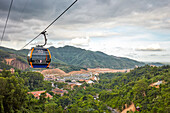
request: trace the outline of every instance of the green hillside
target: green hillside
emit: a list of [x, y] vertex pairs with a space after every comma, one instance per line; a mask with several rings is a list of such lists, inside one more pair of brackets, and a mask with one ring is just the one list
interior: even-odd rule
[[64, 46], [66, 47], [54, 48], [56, 47], [51, 47], [49, 48], [52, 54], [53, 61], [59, 60], [57, 61], [59, 62], [71, 65], [80, 66], [91, 68], [97, 68], [95, 67], [106, 68], [121, 69], [130, 68], [134, 68], [136, 64], [137, 65], [140, 66], [145, 64], [131, 59], [119, 57], [114, 56], [105, 54], [106, 53], [98, 52], [100, 51], [95, 52], [87, 50], [74, 47], [70, 46]]
[[[96, 88], [99, 88], [103, 90], [100, 94], [99, 96], [101, 101], [105, 102], [110, 107], [119, 109], [121, 111], [125, 108], [125, 104], [129, 107], [133, 102], [136, 107], [138, 106], [141, 108], [141, 112], [144, 113], [169, 113], [170, 107], [170, 90], [169, 86], [170, 80], [170, 66], [154, 67], [153, 67], [146, 65], [147, 66], [136, 68], [128, 73], [113, 73], [101, 74], [100, 77], [100, 83], [96, 84]], [[153, 87], [149, 85], [158, 81], [158, 80], [163, 81], [159, 88]], [[107, 89], [111, 89], [110, 91]]]
[[8, 65], [5, 60], [6, 59], [14, 58], [18, 61], [20, 61], [20, 62], [25, 64], [26, 65], [27, 65], [26, 56], [27, 55], [22, 54], [18, 51], [15, 50], [2, 47], [0, 47], [0, 69], [4, 69], [4, 68], [8, 70], [11, 68], [20, 69], [17, 67], [13, 67], [12, 65]]
[[[76, 66], [77, 69], [77, 67], [90, 68], [97, 68], [95, 67], [106, 68], [121, 69], [130, 68], [134, 68], [136, 64], [137, 65], [140, 66], [145, 64], [131, 59], [121, 57], [111, 56], [113, 55], [108, 55], [102, 52], [96, 51], [98, 52], [95, 52], [83, 49], [70, 46], [67, 46], [58, 48], [52, 47], [49, 48], [49, 49], [52, 55], [52, 61], [51, 66], [58, 67], [62, 67], [62, 69], [67, 70], [65, 69], [65, 65], [68, 69], [68, 64], [70, 69], [70, 65]], [[4, 47], [0, 47], [0, 51], [1, 55], [0, 56], [0, 60], [1, 60], [5, 58], [9, 58], [14, 57], [18, 60], [26, 64], [27, 64], [26, 57], [28, 53], [29, 50], [27, 49], [19, 50], [9, 49]], [[63, 67], [64, 65], [64, 68]]]

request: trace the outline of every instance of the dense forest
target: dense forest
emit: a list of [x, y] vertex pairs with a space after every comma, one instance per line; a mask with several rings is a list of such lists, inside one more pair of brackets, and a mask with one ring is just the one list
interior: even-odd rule
[[[114, 108], [118, 108], [121, 112], [125, 107], [126, 103], [128, 107], [132, 102], [137, 106], [140, 106], [141, 110], [141, 112], [146, 113], [168, 113], [170, 109], [170, 89], [169, 85], [170, 79], [170, 66], [155, 67], [151, 67], [147, 65], [147, 66], [137, 68], [133, 70], [129, 73], [123, 74], [105, 74], [100, 77], [104, 79], [101, 79], [99, 85], [100, 86], [95, 86], [105, 90], [102, 92], [100, 92], [100, 100], [105, 102], [108, 105]], [[162, 83], [159, 88], [157, 88], [149, 86], [150, 84], [158, 81], [159, 80], [165, 81], [163, 85]], [[107, 91], [107, 89], [111, 89], [113, 91]]]
[[[44, 76], [37, 72], [22, 72], [18, 70], [13, 74], [10, 73], [10, 71], [3, 70], [0, 74], [0, 86], [4, 86], [0, 88], [0, 109], [1, 113], [11, 113], [15, 112], [24, 113], [28, 113], [32, 112], [39, 113], [92, 113], [110, 113], [111, 111], [109, 107], [117, 110], [118, 111], [123, 111], [125, 105], [130, 106], [133, 102], [135, 106], [139, 106], [141, 110], [140, 113], [168, 113], [170, 110], [170, 89], [169, 85], [170, 81], [170, 66], [152, 67], [147, 65], [142, 67], [136, 68], [128, 73], [107, 73], [99, 75], [100, 80], [91, 85], [84, 83], [81, 87], [76, 87], [72, 90], [68, 90], [69, 92], [68, 94], [64, 94], [64, 96], [54, 95], [51, 91], [52, 87], [51, 86], [51, 82], [47, 81], [44, 81]], [[40, 94], [40, 99], [36, 99], [32, 94], [28, 94], [27, 92], [32, 91], [39, 91], [44, 90], [53, 96], [53, 99], [45, 98], [45, 93]], [[164, 82], [158, 87], [160, 88], [151, 87], [150, 84], [159, 81], [157, 80], [161, 80]], [[60, 88], [65, 86], [63, 84]], [[134, 112], [139, 112], [138, 110]]]

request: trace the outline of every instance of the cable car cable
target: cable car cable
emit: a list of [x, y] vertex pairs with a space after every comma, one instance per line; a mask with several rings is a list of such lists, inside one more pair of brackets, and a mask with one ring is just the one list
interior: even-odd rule
[[44, 32], [53, 24], [66, 12], [67, 12], [67, 9], [68, 10], [79, 0], [75, 0], [65, 11], [64, 9], [64, 12], [63, 12], [53, 21], [46, 27], [43, 31], [34, 38], [24, 46], [23, 46], [22, 50], [24, 48], [33, 41], [37, 38], [42, 34], [42, 32]]
[[13, 0], [11, 0], [11, 1], [8, 13], [6, 21], [2, 35], [0, 44], [0, 46], [4, 37], [5, 32], [7, 25], [9, 17], [11, 10], [13, 2]]

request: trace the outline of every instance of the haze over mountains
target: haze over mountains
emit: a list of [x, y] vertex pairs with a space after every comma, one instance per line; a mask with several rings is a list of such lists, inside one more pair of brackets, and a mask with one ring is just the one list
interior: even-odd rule
[[[83, 49], [74, 47], [72, 46], [65, 46], [63, 47], [56, 48], [54, 47], [50, 47], [49, 49], [52, 55], [52, 62], [51, 66], [55, 66], [59, 64], [64, 65], [71, 65], [79, 67], [90, 68], [105, 68], [120, 69], [124, 69], [133, 68], [137, 65], [138, 66], [144, 65], [144, 63], [143, 62], [139, 62], [128, 58], [118, 57], [110, 55], [108, 55], [104, 53], [99, 51], [95, 52], [88, 50]], [[28, 49], [20, 50], [16, 51], [18, 50], [9, 49], [9, 48], [0, 47], [0, 61], [2, 62], [7, 61], [4, 59], [13, 59], [21, 62], [26, 65], [28, 65], [26, 60], [26, 56], [27, 56], [29, 50]], [[2, 66], [0, 67], [1, 69], [2, 67]]]

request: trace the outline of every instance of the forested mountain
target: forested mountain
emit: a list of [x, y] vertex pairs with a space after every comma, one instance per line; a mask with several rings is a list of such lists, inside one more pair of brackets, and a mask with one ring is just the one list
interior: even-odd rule
[[[76, 87], [72, 90], [68, 90], [69, 92], [63, 96], [58, 95], [51, 92], [52, 87], [50, 81], [44, 81], [43, 75], [39, 73], [35, 72], [16, 72], [12, 74], [8, 71], [3, 70], [0, 74], [0, 85], [4, 87], [0, 87], [0, 111], [3, 113], [19, 112], [20, 113], [24, 112], [25, 113], [86, 113], [104, 113], [102, 112], [111, 113], [113, 109], [115, 111], [122, 111], [133, 103], [134, 107], [140, 106], [140, 113], [169, 113], [170, 104], [170, 89], [169, 85], [170, 81], [170, 66], [155, 67], [151, 67], [147, 65], [146, 66], [137, 68], [128, 73], [107, 73], [99, 75], [100, 81], [90, 85], [86, 83], [82, 84], [80, 87]], [[45, 90], [54, 97], [51, 99], [45, 97], [45, 93], [41, 94], [39, 99], [35, 98], [32, 94], [28, 94], [27, 92], [35, 90]], [[149, 85], [161, 79], [162, 82], [159, 86], [159, 88], [153, 87]], [[59, 83], [57, 84], [64, 88], [64, 85], [67, 85], [67, 83]], [[100, 98], [94, 98], [98, 96]], [[136, 110], [135, 113], [139, 113]]]
[[[96, 52], [91, 51], [74, 47], [70, 46], [66, 46], [64, 47], [57, 48], [53, 47], [50, 47], [49, 49], [52, 55], [52, 61], [51, 65], [55, 67], [62, 67], [64, 70], [63, 65], [65, 68], [65, 66], [70, 68], [70, 65], [77, 67], [92, 68], [100, 67], [101, 68], [108, 68], [119, 69], [134, 68], [136, 64], [137, 65], [140, 66], [145, 64], [131, 59], [109, 55], [106, 54], [98, 51]], [[20, 61], [26, 65], [28, 65], [26, 60], [26, 56], [27, 56], [29, 50], [25, 49], [21, 50], [15, 50], [2, 47], [0, 47], [0, 60], [2, 61], [6, 58], [14, 58]], [[0, 68], [2, 68], [1, 66]]]
[[70, 46], [64, 46], [66, 47], [54, 48], [56, 47], [51, 47], [49, 48], [52, 54], [54, 62], [56, 59], [62, 63], [78, 66], [92, 68], [100, 67], [101, 68], [110, 68], [117, 69], [134, 68], [136, 64], [137, 65], [140, 66], [145, 64], [134, 60], [132, 60], [127, 58], [112, 56], [113, 55], [108, 55], [102, 52], [98, 52], [100, 51], [95, 52], [88, 50], [78, 48]]

